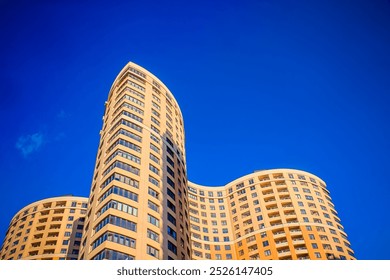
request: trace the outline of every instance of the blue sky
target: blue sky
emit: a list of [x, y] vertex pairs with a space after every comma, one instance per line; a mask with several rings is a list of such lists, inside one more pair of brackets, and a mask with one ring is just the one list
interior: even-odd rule
[[193, 182], [206, 185], [221, 185], [259, 169], [294, 168], [312, 172], [325, 180], [358, 259], [390, 259], [390, 219], [388, 215], [390, 188], [387, 178], [390, 168], [390, 112], [390, 0], [344, 0], [312, 1], [308, 0], [254, 1], [35, 1], [5, 0], [0, 2], [0, 80], [0, 130], [2, 134], [0, 149], [0, 169], [2, 197], [0, 228], [1, 241], [12, 216], [27, 204], [47, 197], [68, 194], [88, 197], [107, 93], [115, 77], [128, 61], [132, 61], [151, 71], [169, 87], [179, 103], [185, 121], [188, 178]]

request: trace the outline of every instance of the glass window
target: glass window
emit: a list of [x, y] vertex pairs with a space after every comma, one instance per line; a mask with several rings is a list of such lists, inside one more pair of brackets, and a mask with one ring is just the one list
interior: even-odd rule
[[147, 254], [152, 256], [156, 258], [160, 257], [159, 256], [159, 250], [149, 245], [147, 245]]

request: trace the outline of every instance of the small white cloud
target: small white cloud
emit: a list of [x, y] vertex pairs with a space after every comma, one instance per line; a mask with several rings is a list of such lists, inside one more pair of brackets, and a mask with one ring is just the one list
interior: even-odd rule
[[31, 135], [28, 135], [19, 137], [17, 141], [15, 146], [22, 154], [25, 157], [38, 150], [43, 144], [43, 134], [38, 132]]

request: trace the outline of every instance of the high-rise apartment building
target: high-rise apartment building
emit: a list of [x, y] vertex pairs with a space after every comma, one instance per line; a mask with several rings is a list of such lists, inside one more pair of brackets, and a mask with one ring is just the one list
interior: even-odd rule
[[222, 187], [205, 187], [189, 182], [188, 190], [189, 194], [191, 232], [193, 259], [220, 259], [254, 260], [261, 259], [267, 260], [276, 259], [282, 260], [301, 259], [355, 259], [354, 254], [338, 215], [325, 184], [320, 178], [304, 171], [289, 169], [275, 169], [258, 171], [235, 180]]
[[177, 102], [169, 90], [157, 77], [134, 63], [128, 63], [119, 74], [112, 85], [107, 99], [93, 179], [80, 258], [89, 259], [191, 259], [190, 238], [187, 193], [187, 185], [184, 129], [183, 118]]
[[[121, 71], [114, 81], [106, 102], [100, 139], [88, 202], [85, 198], [62, 197], [39, 201], [24, 208], [12, 220], [0, 255], [2, 259], [70, 259], [77, 258], [91, 260], [112, 259], [145, 260], [168, 259], [226, 259], [245, 260], [268, 259], [356, 259], [324, 181], [312, 174], [294, 169], [276, 169], [257, 171], [219, 187], [202, 186], [187, 181], [184, 126], [182, 114], [174, 97], [166, 86], [154, 75], [142, 67], [130, 62]], [[80, 242], [82, 224], [71, 224], [77, 217], [84, 225], [83, 235]], [[70, 236], [76, 226], [75, 241], [70, 241]]]
[[18, 211], [11, 221], [0, 252], [0, 259], [5, 260], [15, 259], [34, 260], [54, 260], [65, 259], [76, 260], [78, 257], [87, 205], [88, 199], [83, 197], [67, 196], [61, 196], [57, 197], [44, 199], [30, 204]]

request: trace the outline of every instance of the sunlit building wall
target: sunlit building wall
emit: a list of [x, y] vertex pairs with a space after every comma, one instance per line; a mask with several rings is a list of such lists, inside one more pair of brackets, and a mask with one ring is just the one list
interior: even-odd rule
[[23, 208], [15, 215], [11, 221], [8, 229], [1, 249], [0, 254], [2, 260], [14, 260], [18, 259], [27, 260], [56, 260], [67, 259], [74, 260], [78, 257], [87, 205], [87, 198], [72, 196], [61, 196], [57, 197], [44, 199], [30, 204]]
[[253, 260], [262, 259], [266, 260], [317, 259], [355, 259], [354, 254], [324, 181], [314, 175], [304, 171], [289, 169], [273, 169], [260, 171], [242, 177], [221, 187], [206, 187], [189, 182], [189, 193], [192, 251], [193, 259], [226, 259]]
[[183, 118], [177, 102], [167, 87], [156, 77], [144, 68], [130, 62], [120, 72], [113, 83], [106, 101], [100, 140], [89, 199], [89, 205], [80, 259], [90, 259], [94, 260], [105, 259], [190, 259], [191, 255], [188, 213], [187, 184], [184, 129]]
[[0, 259], [78, 259], [96, 260], [109, 259], [144, 260], [187, 259], [235, 260], [278, 259], [356, 259], [324, 181], [312, 174], [294, 169], [277, 169], [257, 171], [219, 187], [202, 186], [187, 181], [184, 127], [183, 117], [177, 102], [170, 91], [158, 78], [142, 67], [130, 62], [119, 73], [112, 85], [107, 98], [89, 198], [61, 197], [42, 200], [23, 208], [12, 220], [1, 250]]

